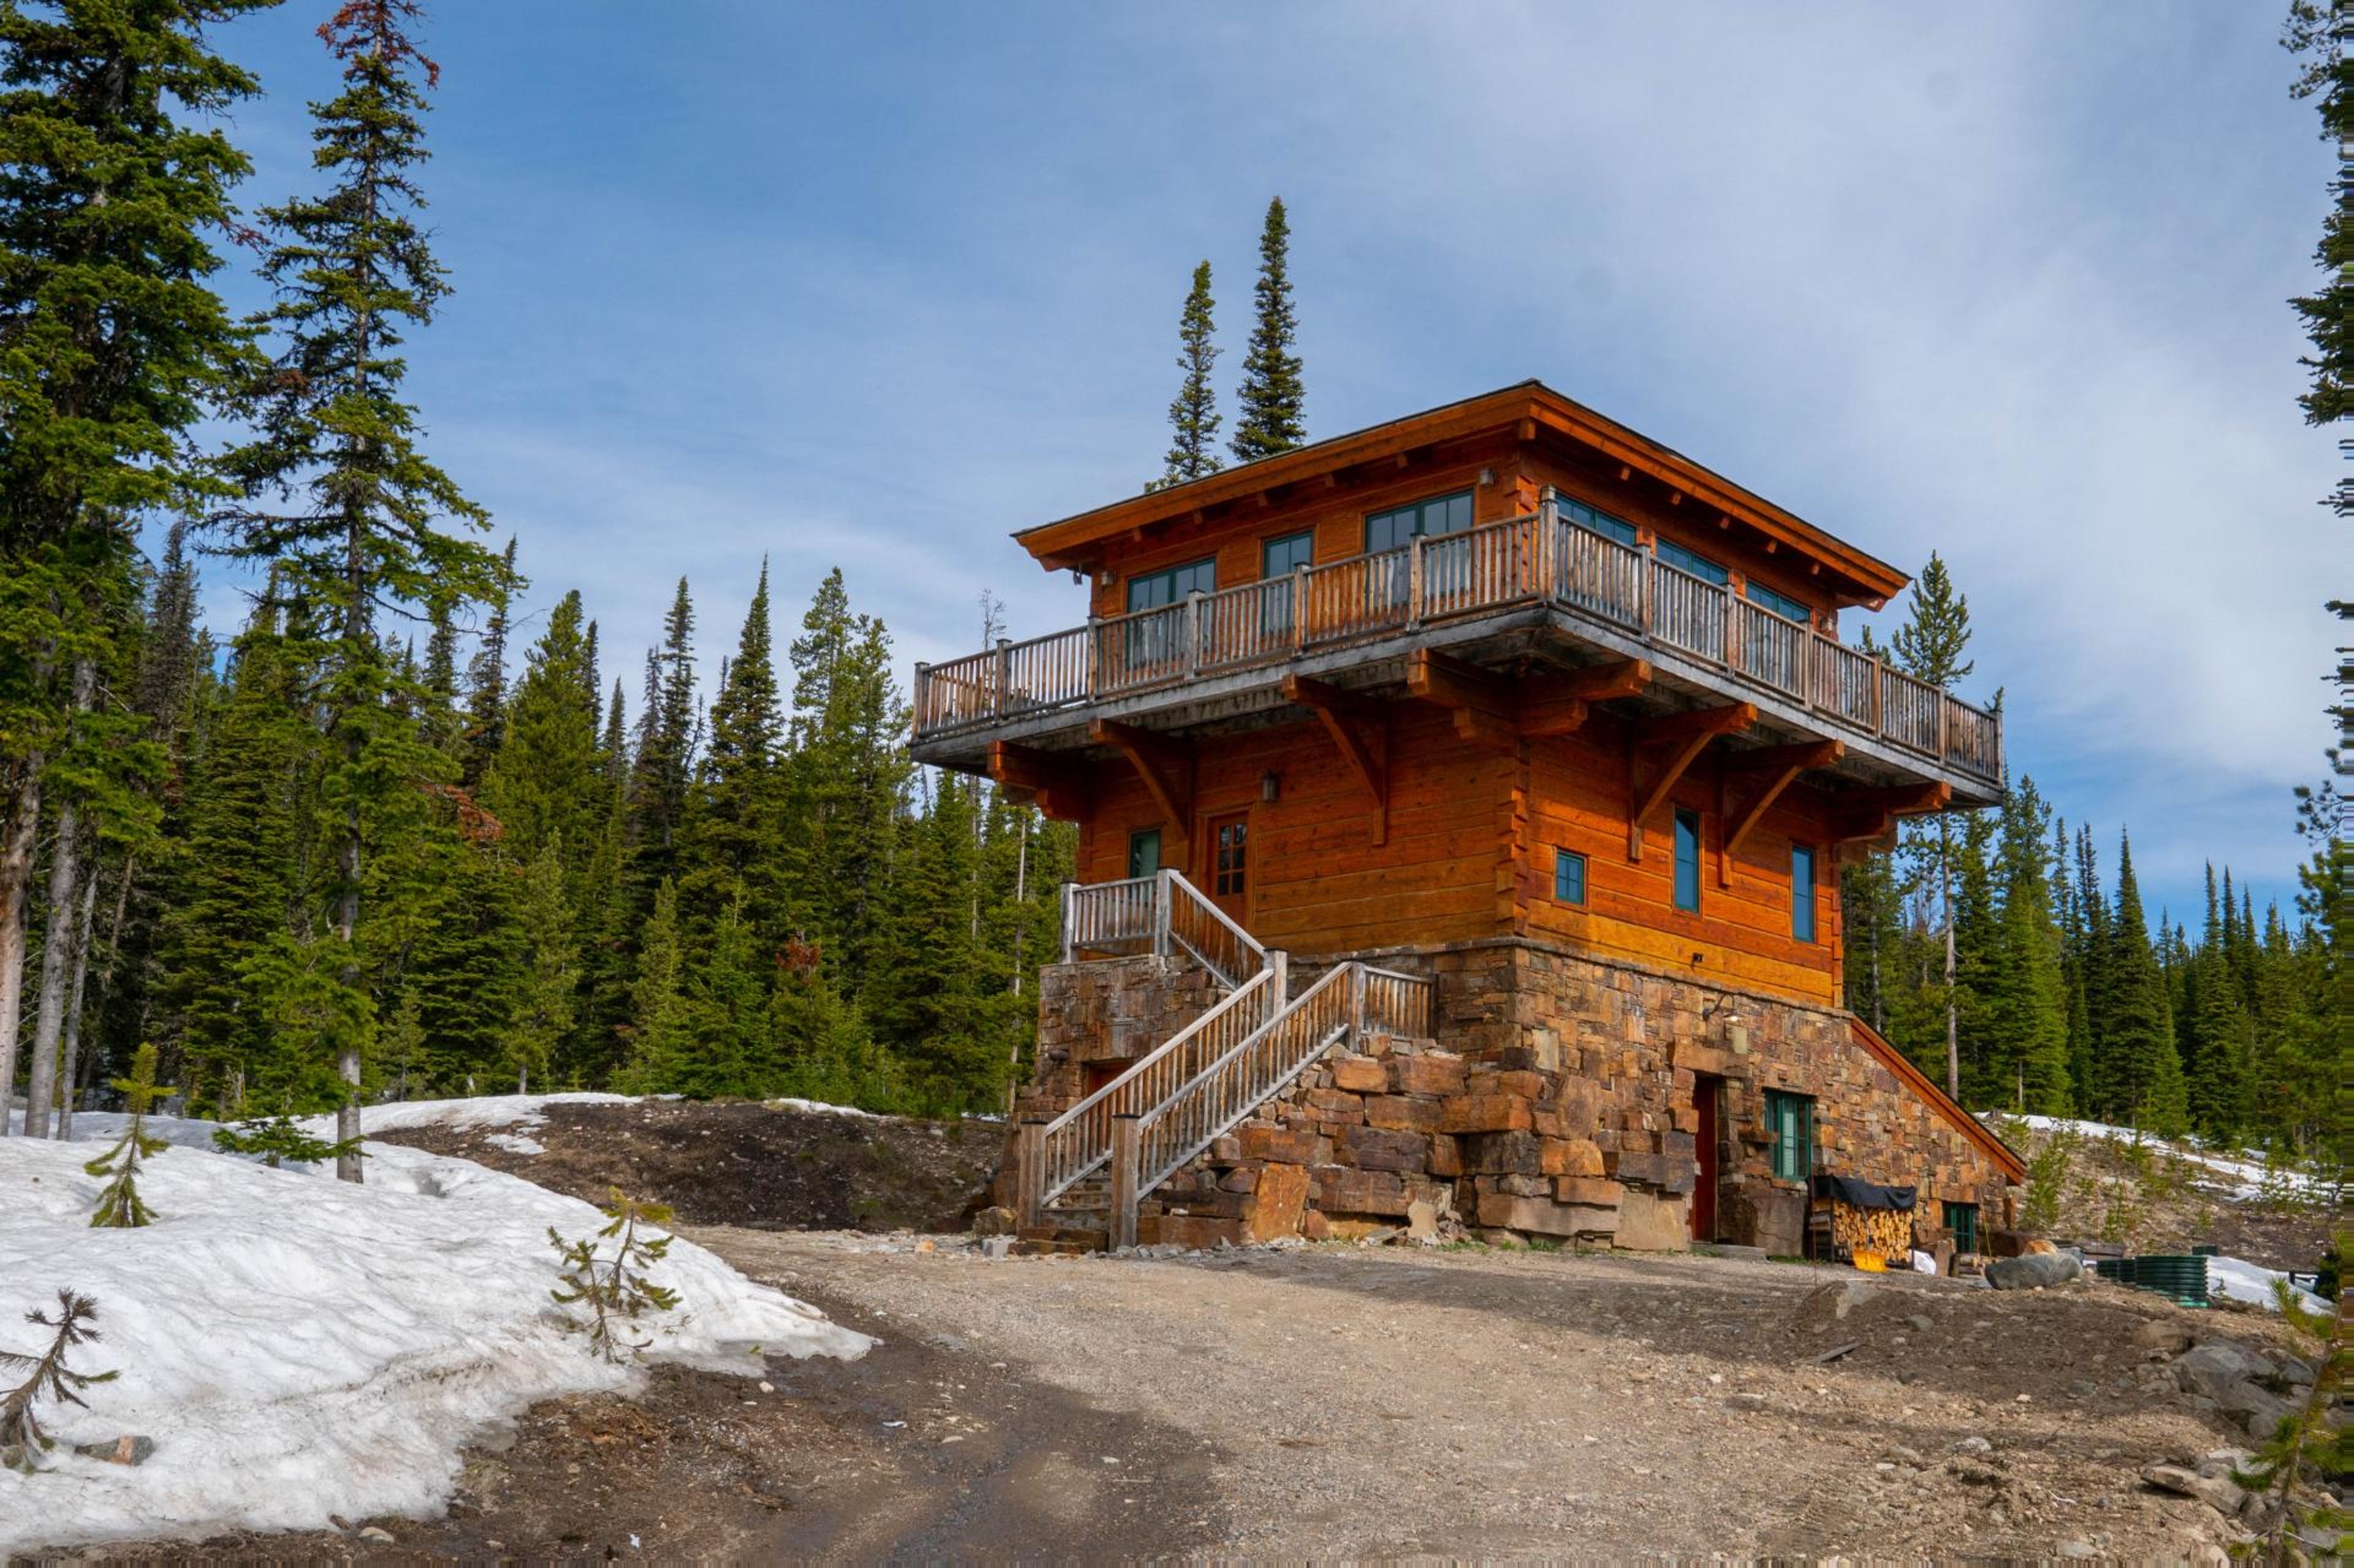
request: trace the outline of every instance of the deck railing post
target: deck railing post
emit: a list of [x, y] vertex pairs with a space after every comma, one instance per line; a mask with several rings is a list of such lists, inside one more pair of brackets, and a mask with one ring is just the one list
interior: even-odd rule
[[1066, 965], [1074, 962], [1075, 951], [1076, 897], [1078, 884], [1075, 881], [1066, 881], [1060, 886], [1061, 938], [1061, 962]]
[[1406, 610], [1406, 623], [1409, 628], [1418, 627], [1422, 621], [1425, 592], [1424, 535], [1416, 535], [1410, 539], [1408, 549], [1408, 598]]
[[1272, 1012], [1280, 1012], [1288, 1001], [1288, 953], [1280, 949], [1268, 949], [1265, 956], [1264, 964], [1271, 973], [1273, 991]]
[[1361, 1044], [1365, 1026], [1367, 976], [1363, 963], [1352, 961], [1350, 965], [1348, 1012], [1349, 1038], [1352, 1049]]
[[1086, 648], [1082, 673], [1083, 685], [1081, 695], [1091, 700], [1097, 695], [1100, 666], [1101, 618], [1090, 613], [1086, 623]]
[[914, 667], [914, 728], [919, 733], [928, 722], [937, 722], [938, 715], [932, 712], [932, 700], [930, 665], [928, 662], [918, 661]]
[[1537, 575], [1536, 594], [1541, 600], [1550, 603], [1559, 596], [1558, 552], [1560, 544], [1557, 504], [1553, 488], [1546, 486], [1542, 493], [1538, 512]]
[[1002, 715], [1009, 706], [1010, 678], [1010, 659], [1011, 639], [1001, 637], [996, 643], [994, 667], [994, 698], [991, 710]]
[[1871, 694], [1870, 719], [1873, 735], [1885, 736], [1885, 730], [1883, 716], [1884, 693], [1884, 679], [1881, 662], [1877, 653], [1869, 658]]
[[1656, 580], [1660, 568], [1658, 563], [1638, 555], [1637, 560], [1639, 626], [1647, 638], [1654, 633], [1656, 589]]
[[1030, 1118], [1017, 1128], [1015, 1149], [1016, 1209], [1019, 1225], [1025, 1228], [1039, 1224], [1044, 1186], [1044, 1137], [1046, 1122]]
[[1308, 619], [1307, 609], [1309, 576], [1307, 567], [1303, 564], [1295, 567], [1292, 573], [1290, 614], [1292, 648], [1296, 653], [1306, 645]]
[[1152, 921], [1152, 951], [1155, 958], [1165, 958], [1169, 951], [1169, 942], [1172, 908], [1172, 872], [1166, 868], [1156, 873], [1153, 893]]
[[1114, 1117], [1109, 1167], [1110, 1203], [1108, 1245], [1115, 1249], [1133, 1247], [1136, 1244], [1141, 1158], [1141, 1118], [1136, 1113], [1123, 1113]]

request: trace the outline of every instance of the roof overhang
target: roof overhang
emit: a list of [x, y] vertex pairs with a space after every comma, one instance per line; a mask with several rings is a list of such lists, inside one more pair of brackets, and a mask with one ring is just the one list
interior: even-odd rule
[[1270, 493], [1378, 460], [1393, 459], [1442, 444], [1500, 435], [1527, 445], [1543, 439], [1573, 445], [1667, 487], [1672, 496], [1746, 528], [1819, 566], [1848, 602], [1882, 604], [1904, 588], [1909, 576], [1667, 447], [1533, 380], [1363, 429], [1018, 532], [1013, 537], [1047, 569], [1092, 568], [1115, 539], [1142, 539], [1158, 527], [1219, 515], [1238, 503], [1267, 498]]

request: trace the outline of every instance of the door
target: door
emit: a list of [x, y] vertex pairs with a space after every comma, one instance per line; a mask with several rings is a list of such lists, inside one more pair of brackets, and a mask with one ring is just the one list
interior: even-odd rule
[[1210, 853], [1208, 889], [1212, 899], [1228, 917], [1246, 928], [1249, 926], [1247, 901], [1249, 887], [1247, 813], [1235, 813], [1209, 819], [1205, 838]]
[[1693, 1239], [1703, 1244], [1715, 1240], [1717, 1191], [1718, 1187], [1722, 1080], [1711, 1075], [1695, 1075], [1694, 1105], [1697, 1115], [1695, 1136], [1696, 1179], [1691, 1208], [1691, 1227]]

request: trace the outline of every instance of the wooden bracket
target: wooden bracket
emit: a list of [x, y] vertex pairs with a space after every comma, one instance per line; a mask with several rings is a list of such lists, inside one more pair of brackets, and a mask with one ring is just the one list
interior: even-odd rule
[[1095, 744], [1114, 747], [1128, 758], [1162, 814], [1180, 834], [1191, 818], [1194, 769], [1192, 748], [1170, 736], [1116, 721], [1098, 720], [1090, 725], [1089, 738]]
[[[1635, 803], [1628, 818], [1628, 858], [1639, 862], [1642, 850], [1642, 823], [1664, 800], [1713, 738], [1740, 732], [1755, 724], [1756, 713], [1753, 704], [1741, 703], [1656, 716], [1639, 721], [1630, 728], [1630, 792]], [[1648, 747], [1658, 758], [1648, 784], [1642, 779], [1642, 758]]]
[[1521, 683], [1517, 696], [1516, 726], [1522, 738], [1535, 739], [1571, 734], [1585, 726], [1593, 704], [1639, 695], [1650, 685], [1653, 671], [1647, 660], [1627, 659], [1595, 664], [1567, 672], [1528, 676]]
[[1897, 817], [1945, 810], [1951, 801], [1952, 786], [1942, 781], [1878, 789], [1843, 793], [1836, 801], [1831, 842], [1836, 844], [1879, 840], [1892, 832]]
[[1833, 739], [1757, 748], [1728, 756], [1722, 760], [1728, 782], [1734, 778], [1755, 778], [1758, 787], [1737, 811], [1728, 809], [1719, 847], [1720, 885], [1732, 886], [1734, 860], [1738, 848], [1779, 796], [1804, 771], [1835, 765], [1845, 754], [1845, 743]]
[[1063, 756], [1013, 743], [991, 742], [988, 753], [988, 772], [992, 780], [1021, 802], [1032, 803], [1051, 819], [1081, 821], [1087, 813], [1090, 800], [1089, 778], [1086, 768]]
[[1575, 733], [1588, 720], [1592, 703], [1638, 695], [1651, 681], [1651, 665], [1641, 660], [1623, 660], [1565, 673], [1532, 674], [1516, 681], [1436, 651], [1417, 650], [1408, 665], [1407, 686], [1413, 696], [1452, 709], [1456, 730], [1462, 738], [1508, 752], [1515, 750], [1518, 742]]
[[1373, 810], [1373, 844], [1386, 843], [1388, 796], [1387, 782], [1388, 725], [1386, 713], [1380, 705], [1343, 689], [1308, 677], [1286, 675], [1282, 688], [1287, 700], [1315, 712], [1347, 766], [1367, 795]]
[[1446, 654], [1421, 648], [1411, 654], [1405, 681], [1412, 696], [1451, 709], [1455, 731], [1462, 739], [1511, 754], [1517, 749], [1519, 736], [1514, 721], [1514, 696], [1511, 682]]

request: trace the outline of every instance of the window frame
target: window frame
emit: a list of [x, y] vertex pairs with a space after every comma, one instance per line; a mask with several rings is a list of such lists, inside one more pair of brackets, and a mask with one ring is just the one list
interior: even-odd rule
[[[1818, 847], [1810, 843], [1794, 842], [1791, 845], [1792, 938], [1807, 945], [1818, 945], [1820, 941], [1819, 910], [1820, 885]], [[1803, 863], [1807, 878], [1802, 887], [1799, 879], [1799, 868]]]
[[[1126, 613], [1133, 615], [1182, 604], [1192, 592], [1198, 591], [1207, 595], [1216, 592], [1216, 556], [1210, 556], [1155, 571], [1138, 573], [1129, 578], [1125, 586]], [[1170, 585], [1171, 597], [1158, 603], [1140, 605], [1137, 603], [1137, 590], [1146, 585], [1165, 580]], [[1177, 582], [1182, 574], [1201, 573], [1206, 577], [1206, 582], [1181, 593], [1175, 590]]]
[[[1588, 897], [1588, 857], [1583, 853], [1557, 846], [1553, 883], [1553, 897], [1558, 903], [1585, 907]], [[1574, 891], [1566, 889], [1565, 884], [1574, 880]]]
[[1704, 582], [1719, 588], [1729, 588], [1731, 572], [1728, 567], [1674, 541], [1662, 537], [1654, 537], [1654, 556], [1664, 564]]
[[[1289, 577], [1299, 567], [1313, 566], [1315, 529], [1310, 528], [1262, 538], [1260, 562], [1263, 579], [1267, 580]], [[1279, 570], [1272, 565], [1277, 546], [1302, 545], [1306, 546], [1303, 558]]]
[[[1702, 864], [1704, 858], [1704, 840], [1702, 815], [1697, 810], [1680, 806], [1673, 808], [1671, 855], [1672, 903], [1678, 911], [1697, 915], [1701, 909]], [[1690, 859], [1686, 858], [1687, 823], [1689, 830]]]
[[[1976, 1202], [1946, 1200], [1941, 1202], [1943, 1226], [1954, 1241], [1956, 1253], [1978, 1253], [1981, 1227], [1980, 1206]], [[1966, 1224], [1956, 1224], [1957, 1216], [1966, 1216]]]
[[[1156, 874], [1163, 866], [1161, 853], [1164, 842], [1162, 827], [1157, 826], [1130, 830], [1128, 835], [1128, 877], [1131, 880]], [[1139, 851], [1148, 841], [1150, 844], [1152, 863], [1149, 870], [1139, 871]]]
[[[1763, 1112], [1766, 1128], [1772, 1139], [1771, 1173], [1774, 1180], [1806, 1181], [1811, 1180], [1817, 1146], [1815, 1108], [1817, 1097], [1793, 1090], [1768, 1088], [1763, 1094]], [[1799, 1135], [1794, 1141], [1784, 1139], [1786, 1112], [1795, 1117], [1795, 1128]]]
[[[1370, 556], [1405, 548], [1414, 537], [1447, 537], [1468, 532], [1477, 525], [1476, 488], [1466, 487], [1363, 514], [1363, 554]], [[1414, 526], [1409, 533], [1392, 543], [1376, 547], [1373, 542], [1375, 523], [1412, 512], [1415, 515]], [[1464, 521], [1460, 526], [1434, 531], [1426, 526], [1430, 508], [1449, 505], [1458, 501], [1464, 503]]]
[[1812, 609], [1800, 600], [1758, 583], [1753, 578], [1744, 578], [1742, 593], [1744, 598], [1753, 604], [1785, 620], [1810, 628], [1812, 624]]
[[[1213, 898], [1247, 899], [1249, 885], [1249, 819], [1247, 811], [1214, 817], [1206, 824], [1210, 859], [1210, 893]], [[1230, 842], [1233, 853], [1231, 863], [1227, 857]]]
[[1553, 498], [1557, 512], [1574, 524], [1621, 545], [1632, 547], [1639, 547], [1639, 532], [1635, 524], [1590, 504], [1555, 492]]

